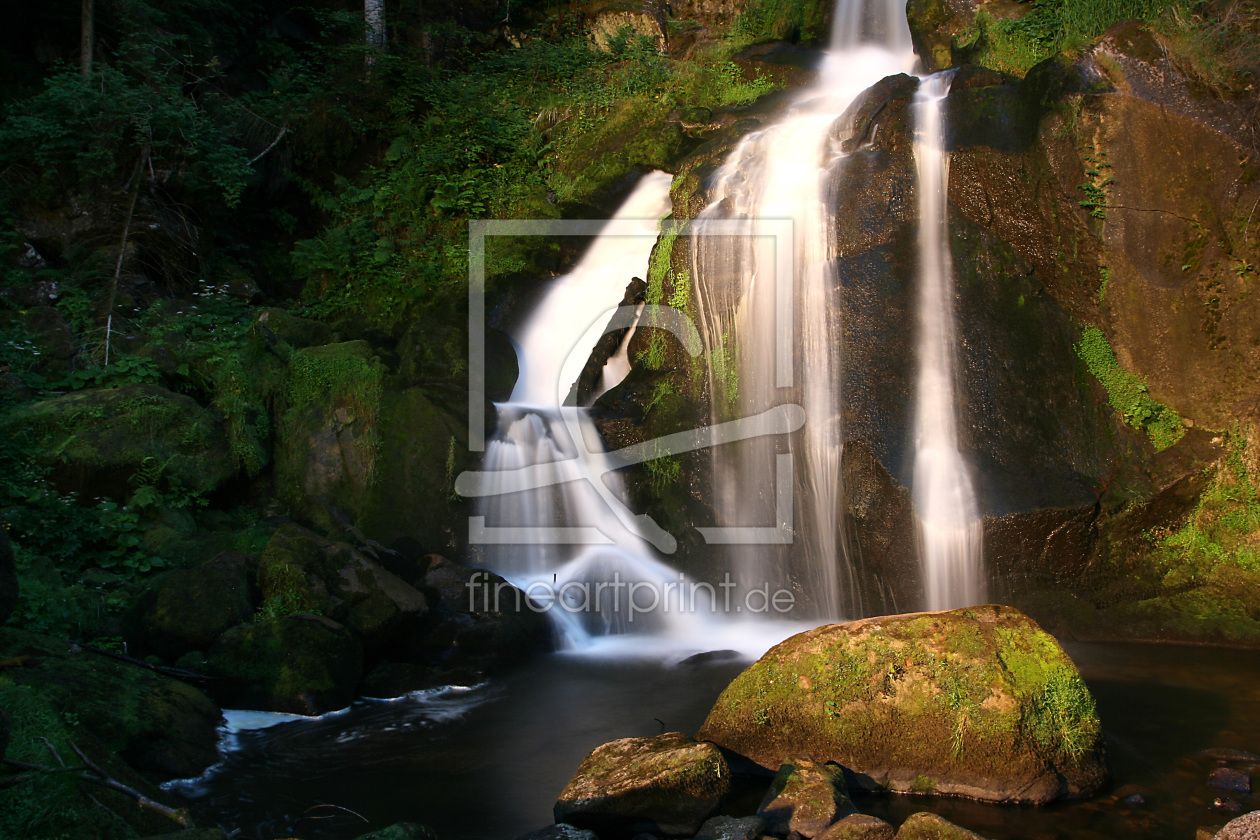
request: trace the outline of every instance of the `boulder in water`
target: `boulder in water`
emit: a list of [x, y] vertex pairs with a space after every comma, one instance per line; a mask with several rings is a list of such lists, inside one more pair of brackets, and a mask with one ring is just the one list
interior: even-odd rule
[[822, 764], [805, 757], [801, 757], [782, 766], [762, 801], [757, 813], [767, 822], [770, 833], [781, 835], [794, 833], [806, 838], [819, 836], [836, 821], [857, 811], [849, 800], [843, 769], [836, 764]]
[[834, 824], [815, 840], [894, 840], [895, 830], [889, 823], [875, 817], [861, 814], [851, 814]]
[[903, 824], [896, 834], [896, 840], [986, 840], [982, 836], [958, 826], [937, 815], [925, 811], [911, 815]]
[[590, 753], [563, 791], [553, 810], [557, 823], [566, 823], [595, 831], [630, 835], [639, 830], [674, 836], [694, 836], [731, 788], [731, 773], [720, 750], [712, 744], [699, 742], [678, 732], [647, 738], [626, 738], [603, 744]]
[[434, 840], [435, 835], [431, 829], [424, 825], [412, 822], [401, 822], [360, 836], [355, 840]]
[[936, 793], [997, 802], [1039, 803], [1092, 793], [1105, 781], [1104, 747], [1093, 698], [1060, 645], [1025, 615], [1010, 608], [992, 605], [945, 612], [892, 616], [821, 627], [785, 640], [745, 671], [721, 694], [698, 735], [767, 767], [777, 767], [801, 753], [846, 767], [861, 786], [911, 793]]
[[1215, 836], [1214, 840], [1260, 840], [1260, 810], [1250, 812], [1232, 820]]
[[727, 816], [715, 816], [704, 822], [694, 840], [757, 840], [765, 834], [767, 829], [766, 821], [759, 816], [738, 818]]

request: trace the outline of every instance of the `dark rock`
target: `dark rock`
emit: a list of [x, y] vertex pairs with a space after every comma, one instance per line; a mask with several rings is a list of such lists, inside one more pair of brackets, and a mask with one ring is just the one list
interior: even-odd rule
[[1145, 807], [1147, 800], [1141, 793], [1134, 793], [1120, 800], [1121, 804], [1130, 807]]
[[1260, 762], [1260, 754], [1231, 748], [1221, 748], [1210, 748], [1199, 753], [1200, 757], [1218, 761], [1255, 763]]
[[[822, 627], [790, 638], [774, 648], [732, 682], [713, 707], [698, 736], [771, 768], [801, 753], [845, 767], [855, 775], [849, 782], [901, 792], [937, 793], [983, 800], [1037, 803], [1092, 793], [1106, 780], [1103, 745], [1093, 700], [1075, 667], [1052, 637], [1017, 610], [993, 605], [946, 612], [884, 617]], [[965, 719], [936, 699], [947, 684], [957, 705], [968, 710]], [[1047, 713], [1069, 723], [1049, 729], [1039, 722]], [[1054, 712], [1040, 711], [1044, 703], [1053, 703]]]
[[593, 831], [582, 829], [563, 823], [557, 823], [522, 837], [517, 840], [599, 840], [598, 836]]
[[0, 706], [0, 761], [4, 758], [8, 745], [10, 734], [10, 724], [8, 712], [3, 706]]
[[642, 279], [635, 277], [629, 282], [619, 306], [624, 308], [613, 316], [605, 327], [605, 332], [596, 343], [575, 384], [567, 404], [588, 406], [602, 390], [602, 376], [605, 365], [616, 353], [635, 320], [628, 308], [645, 302], [647, 285]]
[[208, 653], [210, 674], [225, 681], [212, 687], [226, 704], [235, 707], [314, 715], [346, 707], [354, 698], [356, 688], [363, 674], [362, 644], [345, 627], [325, 617], [307, 614], [298, 614], [272, 620], [240, 625], [224, 634]]
[[893, 840], [896, 830], [888, 823], [875, 817], [861, 814], [851, 814], [833, 825], [814, 840]]
[[843, 769], [836, 764], [822, 764], [805, 757], [801, 757], [781, 767], [760, 805], [757, 814], [766, 821], [769, 833], [782, 836], [796, 834], [806, 838], [813, 838], [821, 834], [836, 821], [857, 811], [848, 797]]
[[355, 840], [436, 840], [436, 835], [428, 826], [411, 822], [402, 822], [358, 836]]
[[472, 668], [482, 670], [494, 670], [551, 647], [551, 627], [546, 615], [519, 590], [498, 575], [483, 570], [467, 569], [442, 557], [434, 557], [425, 578], [424, 590], [441, 608], [431, 623], [414, 633], [408, 648], [428, 664], [440, 664], [445, 668]]
[[295, 525], [287, 525], [274, 533], [259, 563], [258, 582], [264, 611], [275, 613], [308, 611], [319, 613], [342, 623], [361, 638], [370, 649], [384, 646], [425, 616], [429, 608], [424, 595], [347, 544], [330, 541]]
[[78, 349], [73, 330], [58, 309], [52, 306], [38, 306], [27, 310], [25, 314], [24, 325], [27, 331], [33, 336], [43, 352], [53, 359], [64, 362], [77, 356]]
[[902, 824], [895, 836], [897, 840], [986, 840], [982, 836], [958, 826], [933, 813], [921, 812], [912, 815]]
[[4, 624], [12, 614], [16, 606], [19, 595], [19, 585], [12, 546], [8, 537], [7, 531], [0, 529], [0, 625]]
[[767, 829], [766, 821], [759, 816], [755, 816], [738, 818], [729, 816], [716, 816], [705, 821], [696, 835], [695, 840], [757, 840], [765, 834]]
[[189, 397], [152, 384], [134, 384], [113, 388], [83, 390], [15, 408], [4, 420], [0, 433], [21, 436], [35, 447], [35, 458], [51, 468], [53, 479], [62, 492], [75, 491], [85, 500], [104, 496], [125, 501], [136, 488], [130, 480], [141, 468], [154, 463], [162, 465], [162, 479], [188, 493], [205, 495], [214, 491], [237, 473], [230, 459], [228, 443], [218, 418]]
[[651, 738], [627, 738], [607, 743], [593, 750], [564, 789], [554, 808], [555, 821], [600, 832], [632, 833], [639, 829], [672, 836], [693, 836], [730, 790], [730, 771], [720, 751], [714, 745], [697, 741], [681, 733], [669, 733]]
[[138, 600], [136, 608], [138, 631], [133, 641], [139, 651], [155, 653], [168, 659], [174, 659], [191, 650], [207, 650], [231, 627], [249, 620], [253, 616], [255, 603], [250, 590], [249, 568], [254, 558], [231, 551], [196, 567], [177, 570], [163, 577], [152, 590]]
[[158, 835], [149, 835], [141, 840], [226, 840], [227, 836], [220, 828], [195, 828]]
[[1212, 826], [1201, 826], [1196, 829], [1195, 840], [1214, 840], [1215, 836], [1225, 827], [1222, 825], [1216, 825]]
[[338, 340], [338, 336], [331, 327], [322, 322], [299, 317], [281, 308], [271, 308], [262, 311], [254, 322], [253, 330], [262, 336], [268, 345], [274, 347], [285, 346], [279, 352], [285, 357], [294, 349], [333, 344]]
[[1253, 811], [1229, 821], [1216, 836], [1215, 840], [1260, 840], [1260, 811]]
[[693, 669], [710, 664], [734, 661], [740, 659], [742, 655], [738, 651], [730, 650], [718, 650], [705, 652], [692, 655], [678, 662], [676, 667]]
[[5, 677], [18, 684], [36, 688], [54, 708], [74, 714], [109, 750], [113, 750], [132, 767], [168, 778], [196, 776], [217, 760], [217, 728], [221, 715], [214, 703], [196, 687], [145, 669], [80, 649], [67, 642], [11, 628], [0, 628], [0, 659], [30, 656], [24, 667], [8, 669]]
[[1218, 797], [1213, 800], [1212, 807], [1216, 810], [1224, 813], [1231, 814], [1241, 813], [1243, 809], [1242, 805], [1236, 801], [1231, 799]]
[[1231, 768], [1219, 767], [1210, 772], [1208, 779], [1209, 786], [1231, 792], [1246, 794], [1251, 793], [1251, 777], [1247, 774]]

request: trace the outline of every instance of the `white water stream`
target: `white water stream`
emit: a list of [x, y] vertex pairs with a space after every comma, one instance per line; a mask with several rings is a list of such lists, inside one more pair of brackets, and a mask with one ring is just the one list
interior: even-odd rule
[[920, 222], [919, 227], [919, 369], [916, 387], [914, 489], [927, 608], [934, 611], [981, 604], [985, 597], [981, 554], [983, 527], [968, 468], [958, 448], [955, 359], [954, 284], [947, 225], [948, 155], [944, 150], [941, 102], [949, 92], [952, 73], [941, 73], [922, 80], [915, 104], [915, 154], [918, 172]]

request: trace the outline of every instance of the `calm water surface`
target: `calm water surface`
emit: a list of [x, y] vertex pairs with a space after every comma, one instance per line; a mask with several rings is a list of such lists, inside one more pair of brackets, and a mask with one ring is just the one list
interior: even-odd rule
[[[613, 738], [697, 730], [713, 701], [744, 663], [726, 661], [696, 667], [639, 660], [612, 661], [554, 654], [492, 684], [387, 702], [366, 702], [323, 719], [295, 721], [227, 736], [225, 761], [205, 777], [171, 786], [199, 812], [201, 826], [215, 822], [258, 840], [293, 836], [309, 840], [344, 840], [403, 819], [428, 823], [443, 840], [512, 839], [551, 822], [551, 805], [584, 756], [594, 747]], [[1207, 747], [1227, 747], [1260, 753], [1260, 652], [1160, 645], [1065, 644], [1096, 696], [1113, 768], [1113, 784], [1093, 800], [1038, 809], [985, 805], [937, 797], [867, 796], [857, 802], [860, 809], [897, 823], [916, 810], [930, 810], [995, 840], [1191, 839], [1197, 827], [1227, 821], [1210, 803], [1221, 794], [1205, 784], [1214, 762], [1198, 756]], [[1147, 800], [1145, 807], [1128, 807], [1119, 800], [1138, 789]], [[1260, 806], [1254, 797], [1232, 795], [1247, 811]]]

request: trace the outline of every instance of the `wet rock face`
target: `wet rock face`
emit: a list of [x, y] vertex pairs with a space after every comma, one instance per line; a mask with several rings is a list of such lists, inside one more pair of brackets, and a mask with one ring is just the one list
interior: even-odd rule
[[554, 809], [555, 821], [604, 833], [632, 835], [637, 830], [673, 836], [694, 836], [730, 789], [731, 773], [722, 754], [713, 744], [700, 743], [681, 733], [670, 733], [652, 738], [626, 738], [598, 746], [583, 762], [558, 799]]
[[776, 766], [800, 752], [844, 766], [864, 786], [910, 793], [939, 793], [987, 801], [1040, 803], [1092, 793], [1106, 780], [1101, 733], [1092, 698], [1073, 665], [1055, 641], [1022, 613], [1005, 607], [985, 606], [971, 609], [878, 618], [819, 628], [784, 641], [742, 674], [719, 697], [698, 736], [766, 766]]

